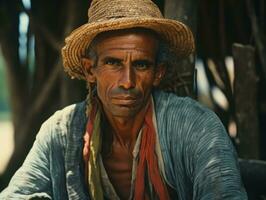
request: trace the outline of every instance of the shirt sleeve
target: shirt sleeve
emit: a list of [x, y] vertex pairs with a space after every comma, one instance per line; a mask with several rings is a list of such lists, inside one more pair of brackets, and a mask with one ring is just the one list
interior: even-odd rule
[[0, 195], [0, 199], [33, 199], [52, 199], [51, 196], [51, 181], [49, 165], [50, 161], [49, 159], [50, 155], [50, 151], [51, 131], [49, 125], [46, 123], [44, 123], [41, 128], [37, 136], [32, 148], [26, 158], [23, 164], [17, 171], [12, 178], [8, 186]]
[[222, 199], [231, 199], [229, 200], [237, 199], [242, 200], [247, 199], [246, 193], [242, 183], [240, 173], [237, 155], [230, 139], [223, 125], [215, 114], [211, 111], [206, 111], [197, 121], [196, 125], [194, 126], [194, 130], [196, 133], [190, 141], [193, 143], [190, 154], [192, 155], [192, 160], [190, 162], [191, 175], [193, 184], [193, 200]]

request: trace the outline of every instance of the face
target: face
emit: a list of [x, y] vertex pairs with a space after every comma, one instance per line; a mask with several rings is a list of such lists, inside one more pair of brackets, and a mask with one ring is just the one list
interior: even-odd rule
[[158, 48], [158, 41], [153, 34], [128, 32], [125, 33], [113, 34], [105, 36], [98, 41], [95, 46], [95, 50], [98, 57], [95, 67], [92, 67], [93, 63], [88, 59], [83, 60], [85, 67], [90, 71], [88, 81], [96, 83], [97, 91], [98, 96], [103, 106], [105, 113], [110, 116], [128, 118], [134, 117], [141, 111], [145, 109], [150, 97], [151, 91], [153, 87], [158, 85], [165, 69], [161, 66], [156, 66], [156, 55]]

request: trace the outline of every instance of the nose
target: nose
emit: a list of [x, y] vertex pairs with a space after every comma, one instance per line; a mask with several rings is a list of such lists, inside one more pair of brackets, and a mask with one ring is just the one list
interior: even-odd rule
[[130, 63], [127, 63], [124, 67], [121, 74], [121, 78], [119, 82], [119, 86], [124, 89], [128, 90], [129, 89], [135, 88], [136, 84], [135, 80], [135, 76], [136, 78], [134, 70]]

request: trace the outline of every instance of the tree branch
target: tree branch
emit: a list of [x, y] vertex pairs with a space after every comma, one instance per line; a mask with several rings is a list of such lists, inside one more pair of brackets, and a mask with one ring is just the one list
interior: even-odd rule
[[35, 100], [32, 106], [31, 107], [30, 111], [26, 117], [22, 126], [20, 129], [20, 132], [17, 137], [17, 141], [22, 144], [17, 144], [15, 145], [19, 146], [23, 144], [25, 139], [27, 139], [27, 133], [30, 131], [28, 131], [31, 126], [31, 123], [29, 122], [32, 122], [34, 117], [36, 116], [43, 106], [47, 100], [50, 96], [50, 93], [54, 87], [58, 78], [60, 74], [61, 69], [60, 68], [62, 64], [61, 63], [61, 59], [60, 59], [55, 66], [55, 67], [48, 78], [45, 85], [44, 83], [40, 91], [41, 91]]
[[37, 18], [34, 16], [33, 15], [31, 11], [25, 8], [26, 7], [22, 4], [24, 3], [20, 3], [23, 13], [24, 12], [29, 16], [31, 25], [40, 31], [49, 44], [57, 51], [60, 52], [62, 47], [63, 41], [59, 41], [44, 25], [43, 23], [41, 26]]

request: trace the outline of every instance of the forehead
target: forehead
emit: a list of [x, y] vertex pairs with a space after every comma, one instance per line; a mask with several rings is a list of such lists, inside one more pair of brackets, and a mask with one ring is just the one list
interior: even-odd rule
[[93, 42], [93, 45], [98, 54], [98, 55], [104, 52], [121, 51], [133, 50], [147, 54], [154, 55], [156, 54], [158, 47], [159, 40], [157, 36], [154, 32], [148, 30], [136, 29], [129, 29], [127, 30], [123, 30], [107, 32], [101, 34], [96, 37]]

